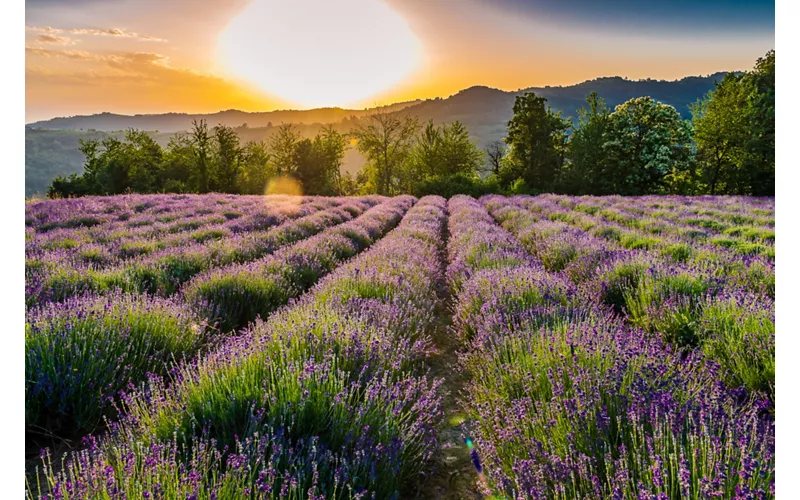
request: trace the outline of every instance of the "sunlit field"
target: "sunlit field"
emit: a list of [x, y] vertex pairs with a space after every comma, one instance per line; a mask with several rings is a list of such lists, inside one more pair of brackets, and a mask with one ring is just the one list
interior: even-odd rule
[[774, 199], [725, 196], [512, 196], [341, 197], [164, 194], [91, 197], [26, 203], [26, 297], [25, 366], [26, 478], [28, 498], [225, 499], [314, 499], [493, 498], [592, 499], [775, 498], [775, 342]]

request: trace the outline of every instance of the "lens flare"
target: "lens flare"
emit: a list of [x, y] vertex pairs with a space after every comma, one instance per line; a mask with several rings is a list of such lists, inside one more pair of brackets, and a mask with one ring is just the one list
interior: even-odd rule
[[302, 186], [298, 181], [290, 177], [281, 176], [270, 179], [265, 190], [265, 195], [286, 195], [300, 197], [303, 195]]

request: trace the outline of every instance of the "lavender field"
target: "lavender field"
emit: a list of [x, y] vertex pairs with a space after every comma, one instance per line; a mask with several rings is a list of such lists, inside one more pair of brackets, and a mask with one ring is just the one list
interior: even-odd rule
[[507, 499], [762, 499], [775, 497], [775, 344], [774, 199], [737, 197], [575, 197], [555, 195], [501, 197], [338, 197], [209, 195], [126, 195], [43, 201], [26, 205], [26, 483], [29, 498], [68, 499], [321, 499], [484, 498]]

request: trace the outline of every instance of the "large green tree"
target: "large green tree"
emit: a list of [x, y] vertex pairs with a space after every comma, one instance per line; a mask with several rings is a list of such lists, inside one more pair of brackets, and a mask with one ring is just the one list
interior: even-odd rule
[[744, 75], [743, 82], [747, 89], [747, 96], [746, 117], [748, 125], [748, 132], [745, 144], [747, 155], [745, 167], [749, 175], [750, 194], [758, 196], [774, 195], [775, 187], [775, 51], [771, 50], [764, 57], [757, 60], [755, 67]]
[[211, 180], [211, 164], [210, 157], [212, 153], [212, 139], [209, 133], [207, 124], [205, 120], [198, 121], [194, 120], [189, 135], [193, 156], [192, 181], [196, 187], [197, 191], [201, 193], [205, 193], [209, 191]]
[[602, 153], [608, 163], [607, 174], [612, 186], [612, 192], [625, 195], [638, 195], [666, 191], [668, 175], [679, 176], [678, 172], [682, 172], [690, 168], [692, 159], [691, 138], [691, 126], [682, 120], [680, 115], [672, 106], [658, 102], [649, 97], [638, 97], [630, 100], [616, 107], [609, 117], [609, 121]]
[[353, 134], [357, 141], [357, 148], [367, 159], [362, 178], [367, 190], [384, 195], [393, 195], [404, 192], [408, 192], [414, 179], [406, 165], [419, 125], [416, 117], [404, 116], [380, 109], [360, 122]]
[[239, 192], [245, 194], [263, 194], [270, 179], [278, 174], [271, 159], [271, 155], [267, 146], [263, 141], [250, 141], [242, 148], [242, 166], [239, 178]]
[[701, 191], [715, 194], [739, 191], [743, 180], [743, 163], [745, 152], [744, 148], [747, 135], [747, 118], [744, 112], [747, 100], [746, 89], [742, 84], [740, 76], [730, 73], [705, 98], [692, 106], [694, 137], [696, 144], [696, 155], [702, 187]]
[[753, 70], [740, 74], [729, 73], [714, 89], [692, 107], [694, 134], [697, 150], [697, 160], [701, 184], [697, 189], [701, 192], [715, 194], [774, 195], [775, 171], [775, 126], [774, 122], [775, 104], [775, 51], [770, 51], [763, 58], [759, 58]]
[[570, 121], [562, 117], [560, 112], [554, 112], [546, 103], [546, 99], [530, 92], [517, 96], [513, 109], [513, 117], [508, 124], [508, 132], [505, 141], [508, 146], [508, 152], [498, 176], [503, 184], [508, 185], [520, 178], [528, 187], [540, 192], [554, 191], [558, 183], [565, 160]]
[[458, 174], [475, 175], [483, 162], [483, 153], [470, 138], [468, 131], [464, 125], [458, 121], [436, 127], [431, 120], [422, 129], [411, 151], [409, 158], [409, 168], [413, 170], [419, 180], [428, 177], [444, 177]]
[[164, 191], [181, 193], [188, 192], [197, 192], [198, 188], [196, 184], [197, 179], [194, 174], [195, 158], [195, 151], [190, 136], [186, 133], [177, 133], [171, 137], [165, 150], [163, 158], [162, 179], [161, 184]]
[[271, 160], [277, 175], [283, 176], [292, 174], [296, 169], [294, 161], [296, 157], [295, 151], [301, 138], [299, 132], [293, 124], [289, 123], [280, 125], [276, 133], [270, 137], [268, 142], [271, 155]]
[[85, 172], [82, 176], [73, 175], [68, 178], [59, 177], [55, 179], [48, 192], [49, 196], [77, 196], [89, 194], [111, 195], [131, 191], [143, 193], [157, 192], [161, 185], [163, 157], [163, 150], [148, 133], [130, 128], [121, 139], [111, 136], [105, 138], [100, 142], [93, 140], [81, 142], [80, 149], [85, 156]]
[[236, 193], [238, 188], [238, 180], [241, 170], [242, 150], [240, 146], [239, 137], [231, 127], [223, 125], [217, 125], [213, 130], [214, 167], [213, 178], [213, 187], [215, 191], [230, 193]]
[[592, 92], [586, 99], [587, 105], [578, 110], [578, 123], [570, 138], [569, 145], [569, 153], [570, 163], [567, 168], [561, 183], [562, 189], [571, 194], [593, 194], [598, 195], [611, 193], [614, 186], [607, 172], [608, 166], [603, 150], [607, 135], [611, 112], [604, 101], [596, 92]]

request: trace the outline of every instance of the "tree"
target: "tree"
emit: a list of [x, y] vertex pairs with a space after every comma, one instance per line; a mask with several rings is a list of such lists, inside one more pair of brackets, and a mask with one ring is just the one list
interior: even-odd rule
[[674, 107], [656, 101], [649, 97], [638, 97], [630, 100], [616, 107], [614, 112], [610, 115], [603, 152], [609, 164], [607, 172], [614, 194], [637, 195], [662, 192], [665, 188], [667, 175], [679, 171], [686, 170], [691, 164], [691, 126], [684, 122]]
[[98, 179], [102, 174], [102, 162], [99, 157], [100, 151], [100, 142], [93, 139], [87, 140], [79, 139], [79, 151], [85, 156], [84, 167], [84, 171], [82, 175], [85, 189], [91, 192], [98, 188]]
[[296, 167], [294, 175], [303, 187], [303, 193], [310, 195], [331, 195], [330, 186], [327, 180], [325, 165], [326, 161], [324, 156], [324, 152], [320, 146], [321, 142], [318, 136], [313, 141], [307, 138], [299, 141], [295, 149], [295, 156], [293, 162]]
[[242, 166], [238, 182], [239, 188], [239, 192], [245, 194], [263, 194], [270, 179], [277, 174], [269, 152], [265, 143], [261, 141], [250, 141], [243, 147], [241, 157], [241, 164]]
[[120, 193], [130, 190], [141, 193], [158, 192], [160, 185], [160, 172], [163, 160], [163, 151], [159, 144], [146, 132], [139, 130], [129, 129], [126, 133], [118, 153], [116, 160], [120, 168], [127, 173], [127, 181], [115, 186], [114, 193]]
[[[417, 192], [421, 189], [430, 192], [437, 190], [439, 185], [453, 185], [454, 176], [466, 179], [476, 178], [478, 170], [483, 162], [483, 153], [470, 139], [467, 129], [458, 121], [436, 127], [431, 120], [423, 128], [410, 152], [405, 170], [411, 174], [408, 185], [409, 192]], [[462, 185], [464, 179], [459, 179]]]
[[563, 191], [572, 194], [610, 194], [612, 190], [611, 180], [607, 174], [606, 170], [608, 166], [603, 150], [611, 112], [602, 98], [598, 96], [596, 92], [592, 92], [586, 99], [587, 106], [583, 106], [578, 112], [578, 124], [571, 136], [569, 143], [569, 155], [570, 163], [562, 180], [561, 186]]
[[366, 184], [372, 186], [378, 194], [387, 195], [393, 195], [409, 187], [410, 176], [403, 168], [412, 146], [419, 126], [417, 119], [409, 116], [400, 117], [398, 114], [379, 109], [360, 123], [352, 135], [358, 140], [357, 149], [368, 159], [364, 171]]
[[239, 142], [239, 138], [235, 131], [230, 127], [223, 125], [219, 125], [213, 128], [214, 162], [214, 188], [218, 191], [228, 193], [236, 193], [241, 164], [242, 151]]
[[507, 186], [520, 179], [531, 188], [538, 191], [553, 191], [559, 179], [565, 161], [567, 142], [567, 133], [570, 127], [570, 122], [561, 116], [560, 112], [553, 112], [546, 104], [546, 99], [529, 92], [517, 97], [513, 108], [514, 116], [508, 124], [508, 132], [505, 141], [509, 148], [506, 160], [501, 167], [499, 176], [502, 183]]
[[775, 186], [775, 50], [770, 50], [764, 57], [757, 60], [754, 69], [743, 76], [743, 83], [747, 90], [747, 102], [745, 114], [748, 130], [745, 146], [747, 154], [745, 162], [745, 170], [748, 174], [749, 194], [760, 196], [774, 196]]
[[209, 191], [209, 172], [209, 157], [211, 153], [211, 138], [209, 134], [207, 124], [205, 120], [197, 121], [193, 119], [192, 128], [189, 135], [193, 154], [193, 160], [192, 178], [199, 193], [205, 193]]
[[157, 192], [161, 184], [163, 157], [163, 150], [150, 135], [145, 132], [129, 128], [121, 139], [111, 136], [104, 138], [102, 142], [92, 141], [81, 142], [80, 149], [85, 156], [85, 172], [82, 176], [73, 175], [66, 179], [62, 177], [55, 179], [49, 190], [51, 196], [109, 195], [132, 191], [143, 193]]
[[775, 54], [774, 50], [757, 60], [754, 70], [741, 74], [728, 74], [700, 101], [692, 106], [694, 132], [697, 149], [697, 159], [702, 182], [701, 191], [713, 194], [774, 195], [775, 171], [774, 115], [775, 109]]
[[195, 161], [195, 151], [190, 136], [186, 133], [177, 133], [170, 138], [164, 153], [161, 173], [162, 177], [161, 182], [162, 190], [166, 192], [175, 192], [179, 193], [188, 192], [196, 192], [198, 187], [192, 184], [192, 180], [194, 175]]
[[468, 176], [475, 175], [484, 161], [483, 153], [470, 138], [468, 130], [461, 122], [456, 121], [448, 125], [441, 125], [440, 148], [440, 170], [435, 174], [444, 175], [464, 174]]
[[415, 177], [420, 178], [437, 175], [443, 171], [445, 167], [444, 160], [441, 149], [442, 137], [442, 133], [440, 129], [435, 126], [432, 121], [428, 121], [424, 126], [418, 136], [416, 142], [410, 151], [408, 159], [409, 163], [408, 167], [414, 171]]
[[361, 193], [363, 186], [360, 185], [357, 180], [351, 173], [345, 172], [341, 177], [341, 186], [339, 192], [340, 196], [355, 196]]
[[506, 147], [504, 143], [498, 139], [488, 144], [485, 149], [486, 156], [490, 170], [494, 175], [498, 175], [500, 170], [501, 164], [506, 152]]
[[269, 147], [274, 169], [279, 176], [292, 175], [296, 169], [294, 162], [295, 158], [295, 150], [300, 140], [300, 135], [293, 124], [280, 124], [276, 133], [269, 138]]
[[702, 181], [711, 195], [742, 190], [738, 187], [742, 174], [742, 161], [745, 154], [744, 148], [747, 137], [747, 117], [744, 112], [747, 102], [746, 90], [739, 76], [729, 72], [705, 98], [692, 106], [694, 137], [696, 144], [696, 156]]
[[348, 145], [348, 138], [334, 129], [332, 125], [327, 125], [322, 128], [321, 134], [316, 137], [319, 139], [319, 147], [322, 151], [325, 162], [326, 181], [329, 185], [332, 191], [339, 194], [343, 193], [343, 188], [341, 172], [341, 168]]

